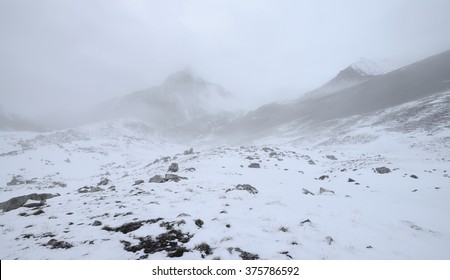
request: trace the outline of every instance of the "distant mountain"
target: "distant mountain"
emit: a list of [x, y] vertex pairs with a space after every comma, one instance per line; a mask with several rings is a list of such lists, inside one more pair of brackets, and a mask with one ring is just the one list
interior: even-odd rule
[[228, 135], [232, 137], [237, 137], [245, 135], [246, 138], [253, 139], [271, 134], [276, 134], [281, 125], [300, 123], [316, 126], [323, 122], [358, 115], [370, 114], [375, 112], [446, 91], [450, 91], [450, 50], [382, 75], [374, 76], [367, 80], [320, 98], [301, 98], [288, 104], [269, 104], [249, 113], [244, 117], [230, 123], [221, 130], [221, 135]]
[[36, 124], [32, 121], [19, 116], [15, 114], [9, 113], [0, 108], [0, 130], [7, 131], [43, 131], [43, 128]]
[[204, 118], [225, 116], [234, 113], [237, 107], [233, 96], [221, 86], [207, 81], [196, 75], [190, 69], [185, 69], [169, 76], [162, 85], [131, 93], [121, 98], [115, 99], [102, 104], [95, 109], [98, 117], [105, 119], [113, 117], [131, 117], [143, 120], [154, 126], [161, 127], [170, 127], [179, 125]]
[[307, 93], [302, 97], [307, 98], [318, 98], [326, 96], [335, 92], [357, 85], [367, 81], [375, 77], [375, 76], [384, 74], [386, 71], [380, 66], [376, 63], [366, 58], [362, 58], [342, 70], [332, 79], [328, 82], [319, 88]]

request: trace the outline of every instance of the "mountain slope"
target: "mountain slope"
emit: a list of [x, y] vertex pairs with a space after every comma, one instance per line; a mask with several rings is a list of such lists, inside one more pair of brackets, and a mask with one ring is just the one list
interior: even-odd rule
[[310, 123], [314, 126], [326, 121], [358, 115], [369, 114], [374, 112], [428, 96], [450, 89], [450, 50], [383, 75], [376, 76], [362, 83], [321, 98], [307, 99], [303, 98], [288, 104], [269, 104], [249, 113], [245, 117], [230, 123], [221, 130], [221, 135], [232, 135], [237, 138], [241, 136], [248, 139], [256, 139], [261, 136], [273, 134], [281, 125], [293, 122]]
[[384, 74], [386, 72], [374, 62], [364, 58], [361, 59], [339, 72], [335, 77], [325, 84], [319, 88], [305, 94], [302, 98], [318, 98], [323, 97], [328, 95], [342, 90], [362, 83], [369, 80], [378, 75]]
[[129, 94], [121, 98], [110, 101], [101, 105], [97, 112], [103, 112], [103, 118], [120, 117], [131, 117], [143, 120], [154, 126], [163, 128], [167, 127], [176, 126], [203, 118], [222, 116], [230, 114], [235, 112], [235, 104], [232, 95], [220, 86], [206, 81], [194, 74], [189, 69], [185, 69], [168, 77], [162, 85], [139, 91]]

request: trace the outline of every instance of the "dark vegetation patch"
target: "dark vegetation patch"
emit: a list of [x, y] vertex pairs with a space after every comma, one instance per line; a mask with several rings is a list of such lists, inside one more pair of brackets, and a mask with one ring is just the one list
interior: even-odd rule
[[162, 218], [156, 218], [158, 219], [153, 219], [141, 221], [132, 222], [124, 224], [118, 227], [113, 227], [105, 226], [101, 229], [108, 231], [121, 232], [125, 234], [136, 230], [140, 228], [142, 226], [147, 223], [152, 224], [162, 220]]
[[146, 254], [152, 254], [165, 251], [167, 253], [167, 257], [173, 258], [176, 257], [181, 257], [186, 252], [190, 252], [187, 248], [182, 245], [188, 243], [193, 236], [188, 233], [184, 233], [177, 229], [171, 229], [166, 232], [159, 235], [155, 237], [149, 235], [144, 237], [136, 238], [140, 242], [136, 245], [132, 245], [129, 241], [121, 241], [122, 244], [124, 244], [124, 250], [135, 253], [142, 250]]

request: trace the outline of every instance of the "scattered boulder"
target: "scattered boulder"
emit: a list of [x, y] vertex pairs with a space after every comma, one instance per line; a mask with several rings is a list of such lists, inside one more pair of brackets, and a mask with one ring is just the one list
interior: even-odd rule
[[203, 228], [202, 227], [204, 223], [201, 219], [197, 219], [196, 221], [195, 219], [195, 223], [199, 228]]
[[418, 176], [417, 176], [413, 174], [413, 175], [410, 176], [411, 178], [418, 179]]
[[180, 169], [179, 168], [177, 163], [171, 163], [171, 164], [168, 169], [169, 172], [176, 172]]
[[234, 250], [240, 253], [239, 258], [240, 256], [242, 260], [256, 260], [260, 259], [258, 255], [256, 254], [251, 253], [244, 251], [239, 248], [234, 248]]
[[145, 181], [143, 180], [136, 180], [133, 185], [133, 186], [138, 185], [145, 183]]
[[304, 188], [301, 190], [303, 190], [303, 194], [308, 195], [308, 194], [313, 195], [315, 194], [310, 191]]
[[105, 190], [103, 189], [102, 188], [97, 186], [97, 187], [90, 186], [90, 187], [85, 186], [77, 190], [80, 193], [89, 193], [103, 191]]
[[329, 245], [333, 244], [331, 243], [335, 241], [334, 240], [331, 236], [327, 236], [325, 239], [328, 244]]
[[213, 251], [211, 247], [206, 243], [202, 243], [200, 244], [195, 246], [194, 249], [200, 251], [201, 253], [201, 257], [204, 258], [205, 258], [205, 255], [212, 255], [213, 253]]
[[97, 220], [95, 220], [92, 225], [93, 226], [101, 226], [102, 224], [103, 223]]
[[311, 223], [310, 219], [307, 219], [303, 221], [302, 220], [301, 225], [302, 225], [306, 223], [312, 224]]
[[326, 189], [321, 187], [319, 191], [319, 194], [328, 193], [336, 194], [335, 193], [335, 192], [331, 190]]
[[187, 179], [186, 177], [182, 177], [174, 174], [165, 174], [165, 180], [168, 181], [173, 181], [178, 182], [183, 179]]
[[138, 251], [143, 250], [145, 254], [153, 254], [157, 252], [167, 251], [167, 257], [173, 258], [174, 257], [181, 257], [186, 252], [190, 252], [185, 247], [178, 244], [180, 243], [184, 244], [189, 242], [193, 235], [191, 235], [188, 233], [184, 233], [177, 229], [173, 229], [159, 235], [155, 238], [149, 235], [144, 237], [137, 238], [140, 242], [136, 245], [131, 245], [131, 243], [127, 241], [121, 241], [122, 244], [124, 244], [124, 250], [134, 253]]
[[189, 167], [191, 168], [187, 168], [182, 171], [184, 171], [193, 172], [197, 170], [193, 167]]
[[46, 245], [46, 246], [51, 248], [52, 249], [68, 249], [73, 247], [73, 245], [67, 242], [63, 241], [59, 241], [55, 239], [50, 239]]
[[16, 175], [12, 177], [11, 181], [6, 184], [8, 186], [20, 185], [25, 184], [31, 184], [36, 183], [36, 178], [34, 178], [30, 180], [26, 180], [20, 175]]
[[258, 190], [254, 187], [248, 184], [239, 184], [233, 189], [227, 189], [226, 192], [232, 191], [235, 190], [243, 190], [247, 191], [252, 194], [257, 194], [258, 192]]
[[351, 178], [348, 178], [348, 182], [355, 182], [355, 180]]
[[152, 178], [150, 178], [149, 182], [152, 183], [164, 183], [165, 181], [165, 180], [162, 176], [158, 175], [153, 176]]
[[316, 165], [316, 163], [311, 159], [309, 159], [308, 162], [308, 164], [312, 165]]
[[104, 186], [109, 184], [110, 180], [106, 178], [102, 179], [97, 185], [98, 186], [104, 185], [102, 186]]
[[184, 155], [189, 155], [194, 153], [193, 148], [191, 148], [189, 149], [184, 151]]
[[333, 155], [326, 155], [326, 158], [332, 160], [337, 160], [337, 158]]
[[156, 223], [161, 220], [163, 219], [161, 218], [156, 218], [158, 219], [153, 219], [141, 221], [132, 222], [124, 224], [118, 227], [113, 227], [105, 226], [101, 229], [108, 231], [121, 232], [125, 234], [136, 230], [140, 228], [143, 224], [147, 223], [151, 224]]
[[389, 173], [392, 171], [389, 168], [385, 167], [378, 167], [374, 169], [374, 172], [381, 174], [384, 174]]
[[329, 176], [327, 175], [323, 175], [318, 178], [320, 180], [324, 180], [329, 178]]
[[252, 168], [260, 168], [260, 164], [258, 163], [252, 163], [247, 167]]

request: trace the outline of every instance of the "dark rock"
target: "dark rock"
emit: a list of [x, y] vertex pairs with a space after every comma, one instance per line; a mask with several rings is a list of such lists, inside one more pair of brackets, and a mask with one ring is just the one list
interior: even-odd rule
[[333, 244], [331, 243], [335, 241], [334, 240], [331, 236], [327, 236], [325, 239], [328, 244], [329, 245]]
[[329, 176], [327, 175], [323, 175], [318, 178], [320, 180], [324, 180], [329, 178]]
[[85, 186], [83, 187], [78, 189], [77, 191], [80, 193], [89, 193], [103, 191], [105, 190], [103, 189], [102, 188], [97, 186], [97, 187], [90, 186], [90, 187]]
[[331, 190], [326, 189], [321, 187], [319, 191], [319, 194], [328, 193], [336, 194], [335, 193], [335, 192]]
[[142, 237], [138, 238], [139, 242], [137, 245], [131, 245], [131, 243], [127, 241], [121, 241], [122, 244], [124, 244], [124, 250], [134, 253], [138, 251], [143, 250], [145, 254], [152, 254], [158, 252], [166, 251], [168, 257], [181, 257], [185, 252], [189, 251], [183, 246], [178, 245], [178, 243], [185, 243], [189, 242], [192, 237], [190, 234], [181, 232], [180, 230], [173, 229], [159, 235], [155, 238], [151, 236]]
[[184, 155], [189, 155], [194, 153], [193, 148], [188, 149], [190, 150], [185, 150], [184, 153]]
[[236, 251], [240, 253], [239, 257], [240, 256], [242, 260], [258, 260], [259, 258], [260, 257], [256, 254], [251, 253], [244, 251], [239, 248], [235, 248]]
[[182, 171], [184, 171], [193, 172], [197, 170], [193, 167], [189, 167], [191, 168], [187, 168]]
[[412, 175], [409, 177], [416, 179], [418, 179], [418, 176], [414, 175]]
[[97, 186], [101, 186], [101, 185], [105, 186], [105, 185], [109, 184], [110, 180], [106, 178], [102, 179], [97, 185]]
[[37, 210], [37, 211], [32, 214], [34, 215], [39, 215], [45, 213], [42, 209], [41, 209]]
[[303, 190], [303, 194], [308, 195], [308, 194], [313, 195], [315, 194], [310, 191], [304, 188], [301, 190]]
[[177, 172], [179, 168], [177, 163], [171, 163], [171, 164], [168, 169], [169, 172]]
[[311, 225], [311, 223], [310, 219], [307, 219], [301, 222], [302, 225], [306, 223], [310, 223]]
[[243, 190], [247, 191], [252, 194], [257, 194], [258, 192], [258, 190], [254, 187], [248, 184], [239, 184], [233, 189], [227, 189], [226, 192], [232, 191], [235, 190]]
[[348, 182], [355, 182], [355, 180], [351, 178], [348, 178]]
[[141, 221], [132, 222], [124, 224], [121, 226], [113, 228], [108, 226], [105, 226], [101, 229], [108, 231], [121, 232], [125, 234], [136, 230], [140, 228], [143, 224], [147, 223], [151, 224], [156, 223], [161, 220], [163, 219], [161, 218], [156, 218], [158, 219], [153, 219]]
[[207, 255], [212, 255], [213, 253], [213, 251], [211, 247], [206, 243], [202, 243], [200, 244], [195, 246], [194, 249], [200, 251], [202, 254], [202, 258], [204, 258], [206, 254]]
[[178, 182], [183, 179], [187, 179], [186, 177], [182, 177], [175, 174], [165, 174], [165, 180], [168, 181], [173, 181]]
[[385, 167], [377, 167], [376, 169], [375, 167], [375, 172], [381, 174], [391, 173], [390, 172], [392, 171], [389, 168]]
[[332, 160], [337, 160], [337, 158], [333, 155], [326, 155], [326, 158]]
[[133, 185], [133, 186], [138, 185], [145, 183], [145, 181], [143, 180], [136, 180]]
[[59, 241], [55, 239], [50, 239], [46, 245], [52, 249], [68, 249], [73, 247], [73, 245], [67, 242], [63, 241]]
[[252, 163], [247, 167], [252, 168], [260, 168], [260, 164], [258, 163]]
[[196, 221], [195, 219], [195, 223], [199, 228], [203, 228], [202, 227], [204, 223], [201, 219], [197, 219]]
[[101, 226], [102, 224], [103, 223], [97, 220], [95, 220], [92, 225], [93, 226]]
[[309, 159], [308, 162], [308, 164], [312, 165], [316, 165], [316, 163], [311, 159]]
[[151, 183], [163, 183], [167, 181], [163, 178], [163, 177], [159, 175], [156, 175], [152, 177], [149, 181]]

